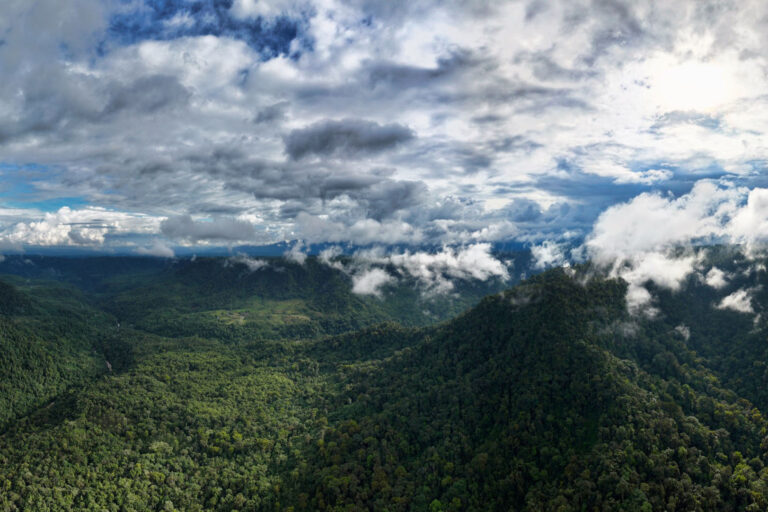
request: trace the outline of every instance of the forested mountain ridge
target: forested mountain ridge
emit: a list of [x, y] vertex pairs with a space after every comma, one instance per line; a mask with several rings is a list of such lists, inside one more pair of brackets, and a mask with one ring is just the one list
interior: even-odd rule
[[54, 397], [72, 386], [85, 383], [105, 371], [108, 354], [120, 349], [121, 345], [114, 332], [114, 324], [110, 316], [89, 305], [77, 289], [64, 284], [53, 282], [37, 283], [22, 291], [12, 284], [0, 281], [0, 381], [0, 431], [10, 421], [48, 403]]
[[[548, 271], [505, 292], [487, 297], [466, 313], [440, 325], [408, 328], [390, 322], [337, 336], [283, 339], [277, 336], [225, 338], [145, 331], [124, 325], [107, 344], [123, 366], [67, 393], [11, 427], [0, 438], [0, 506], [8, 510], [532, 510], [764, 510], [768, 505], [768, 424], [764, 418], [765, 330], [751, 315], [712, 307], [721, 297], [739, 287], [759, 285], [766, 277], [763, 271], [747, 272], [716, 293], [693, 277], [677, 292], [654, 290], [659, 314], [652, 318], [627, 312], [624, 281], [602, 277], [590, 267]], [[119, 300], [139, 302], [150, 295], [119, 292]]]
[[306, 338], [352, 331], [373, 324], [390, 321], [412, 326], [426, 325], [451, 318], [489, 294], [500, 291], [516, 282], [531, 266], [530, 253], [521, 252], [504, 255], [510, 261], [515, 261], [516, 273], [505, 281], [496, 278], [479, 281], [454, 279], [452, 293], [426, 293], [416, 280], [391, 268], [386, 270], [399, 278], [384, 286], [379, 295], [361, 295], [352, 293], [352, 278], [337, 265], [327, 265], [310, 255], [303, 264], [284, 258], [249, 258], [245, 257], [180, 259], [171, 262], [148, 258], [112, 257], [87, 258], [47, 257], [6, 257], [0, 264], [0, 272], [31, 280], [52, 279], [62, 281], [81, 290], [92, 305], [113, 315], [116, 321], [162, 335], [199, 335], [237, 342], [265, 339]]

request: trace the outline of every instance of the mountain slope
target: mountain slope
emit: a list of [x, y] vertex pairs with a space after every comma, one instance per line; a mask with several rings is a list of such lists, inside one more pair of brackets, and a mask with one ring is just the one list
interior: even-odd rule
[[182, 261], [156, 276], [151, 282], [103, 296], [106, 309], [119, 318], [141, 329], [165, 336], [185, 336], [198, 335], [241, 342], [257, 339], [309, 338], [352, 331], [381, 322], [393, 321], [406, 325], [424, 325], [448, 318], [479, 301], [485, 295], [499, 291], [506, 285], [498, 280], [474, 283], [457, 280], [457, 294], [426, 296], [419, 285], [411, 279], [386, 287], [382, 296], [363, 296], [352, 293], [352, 279], [345, 273], [310, 256], [303, 265], [283, 259], [253, 260], [248, 264], [236, 259], [206, 258]]
[[[724, 344], [678, 330], [681, 318], [693, 324], [715, 297], [693, 283], [684, 289], [689, 307], [670, 308], [672, 297], [659, 296], [660, 315], [653, 319], [628, 315], [625, 304], [626, 283], [594, 276], [583, 270], [551, 270], [503, 293], [483, 299], [475, 308], [444, 324], [413, 329], [386, 323], [338, 336], [303, 340], [255, 339], [235, 344], [215, 337], [163, 336], [123, 327], [123, 369], [94, 379], [10, 426], [0, 437], [0, 505], [3, 509], [120, 510], [564, 510], [764, 510], [768, 505], [768, 425], [759, 408], [735, 391], [719, 363], [734, 356]], [[712, 332], [717, 323], [731, 318], [741, 322], [725, 334], [750, 337], [751, 320], [722, 314], [696, 323], [701, 332]], [[211, 286], [226, 291], [227, 285], [212, 281]]]
[[423, 342], [376, 365], [362, 365], [349, 373], [348, 391], [339, 398], [338, 423], [318, 444], [297, 488], [303, 490], [308, 509], [471, 510], [739, 510], [765, 507], [766, 474], [761, 443], [767, 426], [760, 413], [746, 402], [713, 385], [714, 377], [704, 369], [683, 369], [675, 379], [643, 372], [633, 360], [621, 359], [605, 348], [619, 344], [642, 344], [655, 324], [634, 326], [638, 330], [628, 337], [619, 334], [622, 321], [630, 321], [623, 309], [624, 286], [614, 281], [592, 281], [584, 287], [560, 272], [550, 272], [509, 293], [486, 299], [477, 308], [451, 323], [424, 336]]
[[113, 324], [109, 316], [87, 305], [74, 288], [56, 283], [26, 284], [23, 291], [6, 282], [0, 282], [0, 391], [0, 429], [14, 419], [42, 406], [71, 386], [84, 383], [107, 370], [106, 359], [119, 344]]

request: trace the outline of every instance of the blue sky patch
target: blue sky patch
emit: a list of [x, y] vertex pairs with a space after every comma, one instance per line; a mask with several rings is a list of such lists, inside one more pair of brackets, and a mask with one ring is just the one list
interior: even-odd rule
[[270, 20], [259, 17], [251, 19], [239, 19], [231, 13], [232, 0], [145, 0], [142, 7], [131, 11], [118, 13], [111, 18], [107, 37], [119, 44], [132, 44], [145, 40], [170, 40], [182, 37], [210, 35], [221, 37], [229, 37], [243, 41], [259, 52], [265, 60], [281, 55], [289, 55], [295, 58], [299, 55], [291, 52], [292, 42], [297, 41], [298, 52], [310, 50], [312, 45], [304, 33], [307, 19], [292, 19], [283, 15]]
[[79, 208], [87, 205], [88, 201], [83, 196], [52, 197], [47, 193], [37, 188], [36, 182], [59, 173], [54, 169], [36, 164], [19, 165], [7, 163], [0, 163], [0, 206], [8, 208], [35, 209], [45, 212], [51, 212], [56, 211], [65, 206], [72, 208]]

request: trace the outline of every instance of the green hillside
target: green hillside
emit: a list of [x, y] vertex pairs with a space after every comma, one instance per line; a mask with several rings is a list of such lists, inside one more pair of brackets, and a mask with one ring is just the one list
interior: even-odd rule
[[[421, 297], [396, 288], [380, 299], [350, 295], [344, 276], [316, 273], [311, 264], [270, 274], [250, 273], [210, 260], [160, 270], [154, 277], [126, 287], [127, 274], [110, 277], [95, 291], [50, 282], [19, 280], [3, 289], [2, 341], [14, 358], [4, 358], [0, 382], [4, 391], [6, 425], [0, 437], [0, 510], [385, 510], [389, 511], [586, 510], [765, 510], [768, 505], [768, 423], [765, 419], [765, 322], [752, 315], [712, 307], [721, 297], [739, 288], [760, 286], [768, 276], [726, 256], [714, 263], [736, 275], [724, 289], [712, 290], [693, 275], [678, 293], [657, 289], [657, 317], [630, 316], [625, 305], [626, 283], [597, 276], [591, 268], [552, 270], [486, 299], [451, 321], [414, 327], [392, 312], [416, 308]], [[318, 327], [302, 332], [283, 327], [302, 323]], [[301, 283], [314, 272], [313, 294]], [[339, 328], [338, 318], [355, 319]]]

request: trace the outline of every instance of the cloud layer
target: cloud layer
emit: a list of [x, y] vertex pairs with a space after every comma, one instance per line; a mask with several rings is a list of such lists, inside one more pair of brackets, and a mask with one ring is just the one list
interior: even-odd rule
[[[108, 0], [36, 1], [8, 0], [0, 20], [0, 116], [0, 247], [81, 246], [107, 249], [272, 243], [287, 240], [365, 244], [476, 244], [513, 239], [534, 243], [543, 261], [558, 262], [557, 246], [540, 243], [548, 239], [573, 239], [590, 234], [590, 253], [599, 258], [632, 259], [630, 253], [699, 237], [720, 236], [752, 246], [765, 227], [768, 96], [766, 6], [763, 2], [576, 0], [373, 2], [358, 0], [114, 1]], [[640, 209], [658, 229], [641, 237], [610, 235], [623, 221], [612, 207], [626, 213], [630, 223]], [[718, 199], [707, 199], [705, 187], [719, 186]], [[725, 211], [739, 199], [748, 201], [735, 212]], [[625, 234], [643, 227], [627, 224]]]

